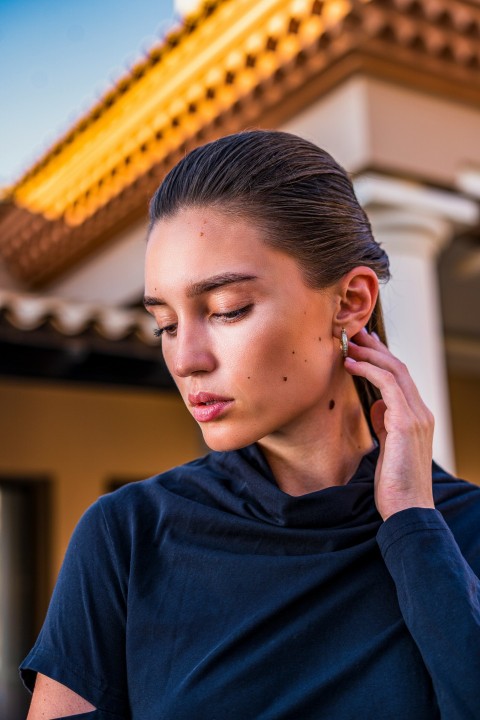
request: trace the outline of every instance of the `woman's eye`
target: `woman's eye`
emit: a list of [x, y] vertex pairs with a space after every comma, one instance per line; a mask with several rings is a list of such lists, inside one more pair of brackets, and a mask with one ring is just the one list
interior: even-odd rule
[[225, 322], [233, 321], [238, 319], [246, 315], [250, 311], [253, 306], [254, 305], [250, 304], [246, 306], [238, 309], [223, 313], [214, 313], [214, 317], [218, 318]]
[[155, 329], [154, 332], [154, 336], [156, 337], [160, 337], [165, 334], [170, 336], [174, 336], [176, 333], [177, 326], [174, 324], [163, 327]]
[[[226, 323], [235, 321], [246, 315], [250, 311], [253, 306], [253, 303], [248, 305], [231, 311], [220, 313], [212, 313], [212, 317]], [[165, 335], [173, 337], [177, 335], [177, 324], [172, 324], [153, 330], [155, 337], [161, 337]]]

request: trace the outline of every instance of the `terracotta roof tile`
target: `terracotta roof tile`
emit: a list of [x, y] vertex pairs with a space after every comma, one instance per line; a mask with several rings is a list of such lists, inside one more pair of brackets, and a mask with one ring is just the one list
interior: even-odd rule
[[419, 70], [443, 80], [480, 103], [479, 53], [480, 7], [464, 0], [225, 0], [209, 3], [171, 34], [110, 91], [15, 185], [0, 212], [0, 253], [13, 275], [32, 286], [44, 283], [115, 234], [118, 228], [146, 213], [148, 199], [164, 174], [186, 150], [200, 143], [260, 121], [313, 78], [331, 75], [335, 83], [362, 65], [365, 58], [375, 58], [387, 74], [394, 64], [413, 74]]

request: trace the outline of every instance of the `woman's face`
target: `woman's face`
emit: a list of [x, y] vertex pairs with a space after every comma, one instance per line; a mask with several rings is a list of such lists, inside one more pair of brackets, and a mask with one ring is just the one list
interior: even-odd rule
[[254, 223], [207, 207], [186, 209], [155, 225], [149, 237], [146, 258], [146, 307], [155, 318], [162, 335], [162, 350], [167, 365], [190, 412], [200, 425], [207, 445], [216, 450], [235, 449], [259, 440], [303, 432], [322, 415], [326, 415], [333, 396], [336, 375], [341, 371], [341, 356], [338, 339], [333, 336], [333, 318], [338, 302], [332, 289], [317, 291], [306, 286], [296, 262], [283, 252], [268, 247], [261, 239], [261, 232]]

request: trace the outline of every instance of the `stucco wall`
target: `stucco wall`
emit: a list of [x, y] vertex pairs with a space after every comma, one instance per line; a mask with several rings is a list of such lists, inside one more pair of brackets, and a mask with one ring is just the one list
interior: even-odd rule
[[23, 382], [2, 379], [0, 385], [0, 476], [12, 478], [47, 477], [52, 485], [51, 542], [52, 546], [51, 583], [55, 579], [70, 536], [82, 512], [101, 494], [105, 493], [111, 480], [142, 479], [204, 453], [197, 426], [177, 395], [118, 389]]
[[480, 420], [480, 376], [476, 375], [467, 376], [449, 373], [449, 384], [454, 444], [456, 460], [456, 474], [460, 477], [480, 485], [480, 440], [479, 436]]

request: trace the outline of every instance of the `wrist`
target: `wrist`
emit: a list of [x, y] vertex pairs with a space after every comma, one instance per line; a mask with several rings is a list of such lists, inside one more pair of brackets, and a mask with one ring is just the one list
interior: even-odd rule
[[406, 499], [388, 506], [388, 508], [379, 508], [379, 512], [384, 522], [392, 516], [402, 511], [415, 508], [418, 509], [436, 509], [433, 500], [408, 500]]

